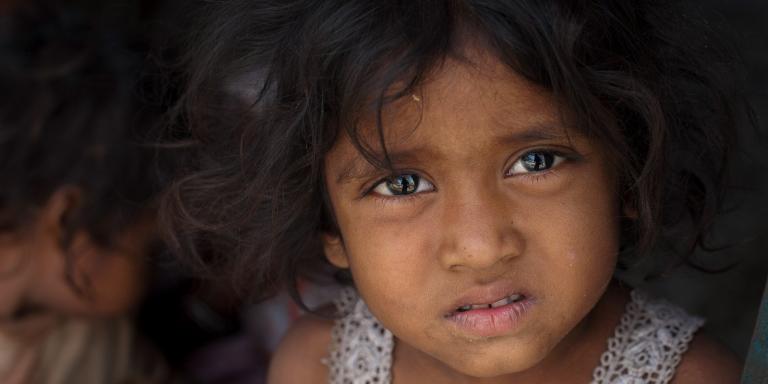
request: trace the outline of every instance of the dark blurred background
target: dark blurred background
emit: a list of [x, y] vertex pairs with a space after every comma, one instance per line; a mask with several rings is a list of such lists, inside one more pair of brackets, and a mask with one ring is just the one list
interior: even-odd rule
[[706, 330], [720, 339], [742, 358], [746, 355], [768, 271], [768, 182], [768, 63], [768, 0], [737, 0], [729, 1], [703, 0], [691, 3], [700, 9], [714, 28], [721, 30], [724, 38], [732, 43], [740, 54], [745, 72], [736, 76], [741, 79], [740, 87], [753, 106], [758, 124], [756, 128], [741, 129], [741, 150], [731, 167], [734, 176], [724, 212], [715, 223], [712, 235], [714, 243], [725, 248], [709, 253], [698, 252], [698, 258], [725, 266], [736, 262], [734, 267], [722, 273], [704, 273], [689, 267], [681, 267], [658, 281], [644, 282], [636, 277], [627, 278], [708, 319]]

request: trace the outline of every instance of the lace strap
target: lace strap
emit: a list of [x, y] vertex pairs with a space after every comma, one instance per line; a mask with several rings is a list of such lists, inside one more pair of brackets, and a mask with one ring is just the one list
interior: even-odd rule
[[335, 322], [332, 332], [332, 341], [329, 358], [324, 361], [329, 366], [329, 384], [389, 384], [391, 380], [391, 369], [394, 341], [391, 333], [383, 327], [369, 311], [366, 305], [358, 296], [355, 290], [351, 288], [345, 288], [336, 302], [339, 313], [344, 316]]
[[666, 384], [671, 380], [680, 361], [695, 333], [704, 323], [703, 319], [689, 315], [679, 308], [663, 300], [652, 300], [640, 291], [634, 291], [613, 337], [608, 340], [608, 349], [601, 357], [600, 364], [593, 373], [593, 384]]

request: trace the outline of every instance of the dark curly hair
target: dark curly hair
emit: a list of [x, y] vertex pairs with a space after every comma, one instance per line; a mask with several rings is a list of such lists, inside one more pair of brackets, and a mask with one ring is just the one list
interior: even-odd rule
[[21, 2], [0, 16], [0, 151], [0, 231], [13, 231], [24, 227], [58, 188], [75, 185], [83, 194], [78, 207], [64, 217], [62, 243], [66, 250], [75, 232], [84, 229], [99, 246], [109, 247], [120, 232], [144, 213], [158, 194], [159, 185], [151, 170], [156, 151], [146, 145], [150, 127], [158, 122], [159, 112], [143, 105], [135, 89], [143, 57], [133, 46], [127, 34], [104, 26], [99, 15], [65, 2], [43, 1]]
[[703, 244], [702, 239], [719, 206], [729, 151], [735, 141], [735, 127], [746, 110], [727, 76], [734, 61], [722, 52], [700, 18], [667, 1], [639, 0], [607, 1], [565, 0], [496, 1], [486, 0], [408, 1], [232, 0], [205, 3], [201, 9], [202, 25], [190, 36], [178, 75], [182, 85], [174, 111], [173, 137], [183, 140], [186, 159], [161, 208], [173, 248], [207, 276], [228, 278], [259, 296], [268, 295], [308, 273], [330, 271], [322, 255], [319, 233], [336, 231], [323, 180], [323, 158], [342, 132], [349, 135], [359, 150], [374, 166], [387, 167], [386, 156], [378, 156], [360, 139], [356, 120], [409, 93], [446, 57], [460, 55], [464, 36], [472, 36], [514, 71], [551, 92], [574, 120], [572, 125], [605, 145], [620, 170], [622, 201], [637, 210], [637, 218], [623, 223], [623, 253], [636, 256], [648, 255], [666, 229], [687, 223], [684, 257]]

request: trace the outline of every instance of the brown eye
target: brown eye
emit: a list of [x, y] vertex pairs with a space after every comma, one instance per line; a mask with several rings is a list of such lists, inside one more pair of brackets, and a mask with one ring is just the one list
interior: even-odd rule
[[522, 164], [525, 169], [530, 172], [537, 172], [545, 170], [551, 168], [554, 162], [555, 158], [554, 154], [543, 152], [530, 152], [525, 154], [521, 159]]
[[564, 157], [552, 152], [543, 150], [538, 150], [525, 153], [514, 163], [508, 174], [512, 175], [528, 173], [533, 173], [546, 171], [557, 165], [563, 161]]
[[398, 175], [391, 179], [386, 181], [386, 185], [389, 191], [394, 195], [403, 195], [410, 194], [416, 191], [418, 186], [419, 181], [419, 177], [416, 175]]
[[399, 174], [388, 178], [379, 183], [372, 191], [378, 194], [385, 196], [400, 196], [429, 191], [433, 189], [432, 184], [425, 180], [422, 180], [417, 174]]

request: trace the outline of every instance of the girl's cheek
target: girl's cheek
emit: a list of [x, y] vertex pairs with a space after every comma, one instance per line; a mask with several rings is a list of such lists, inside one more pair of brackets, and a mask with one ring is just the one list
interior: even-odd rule
[[578, 256], [576, 252], [572, 250], [570, 250], [566, 252], [566, 262], [569, 268], [573, 269], [577, 261]]
[[435, 246], [438, 237], [434, 223], [427, 215], [417, 215], [399, 220], [389, 217], [383, 218], [372, 216], [359, 216], [357, 220], [348, 222], [346, 226], [349, 230], [344, 234], [348, 252], [354, 269], [356, 263], [359, 268], [358, 274], [372, 272], [372, 278], [388, 280], [392, 283], [398, 283], [390, 279], [398, 279], [407, 275], [427, 273], [426, 266], [434, 258]]

